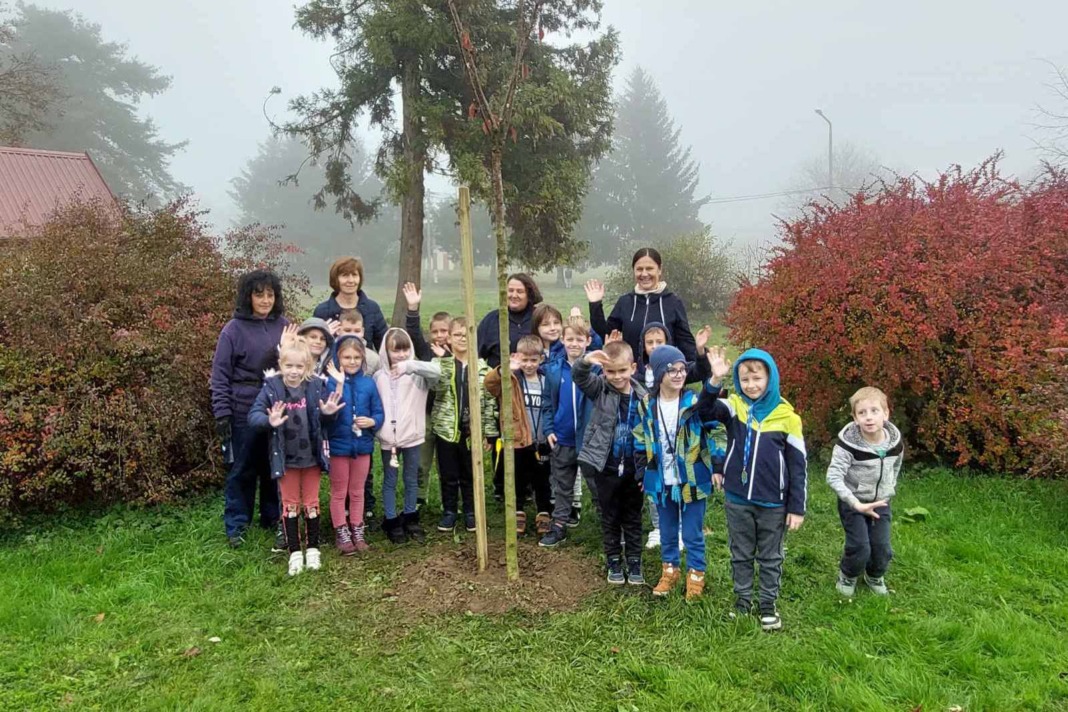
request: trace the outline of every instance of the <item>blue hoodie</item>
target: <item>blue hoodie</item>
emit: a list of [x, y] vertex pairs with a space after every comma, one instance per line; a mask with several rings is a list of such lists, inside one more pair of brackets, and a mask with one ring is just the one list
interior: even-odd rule
[[[734, 391], [726, 398], [719, 398], [720, 388], [713, 388], [710, 380], [703, 388], [698, 405], [703, 421], [716, 420], [727, 427], [727, 452], [723, 466], [724, 484], [728, 501], [770, 507], [785, 507], [788, 513], [804, 515], [807, 502], [807, 456], [802, 430], [802, 422], [790, 403], [781, 397], [779, 390], [779, 373], [774, 360], [767, 352], [757, 349], [749, 349], [736, 360], [733, 371]], [[740, 365], [746, 361], [760, 361], [767, 368], [769, 376], [767, 387], [762, 395], [754, 400], [742, 394], [738, 374]]]
[[[330, 450], [332, 456], [352, 457], [372, 453], [374, 449], [374, 433], [381, 428], [384, 421], [384, 409], [378, 390], [373, 379], [361, 369], [354, 375], [345, 374], [341, 401], [345, 406], [338, 411], [328, 430]], [[360, 436], [356, 436], [352, 427], [357, 416], [370, 417], [376, 422], [373, 429], [363, 429]], [[360, 339], [354, 335], [344, 335], [339, 338], [332, 351], [332, 359], [335, 366], [340, 370], [338, 348], [351, 339]], [[337, 382], [332, 378], [328, 378], [324, 392], [328, 395], [336, 390]]]

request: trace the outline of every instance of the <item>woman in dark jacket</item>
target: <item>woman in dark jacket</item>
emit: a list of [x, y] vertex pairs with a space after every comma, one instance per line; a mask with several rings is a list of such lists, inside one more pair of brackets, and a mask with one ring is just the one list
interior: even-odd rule
[[330, 268], [329, 283], [332, 290], [331, 296], [315, 308], [313, 316], [327, 321], [338, 320], [344, 309], [357, 309], [364, 318], [365, 342], [371, 350], [377, 351], [380, 347], [388, 327], [379, 304], [367, 296], [362, 289], [364, 278], [364, 269], [360, 259], [353, 257], [343, 257], [336, 260]]
[[[507, 284], [507, 293], [509, 317], [509, 353], [515, 352], [516, 345], [521, 337], [532, 333], [532, 318], [534, 307], [542, 301], [541, 293], [533, 279], [526, 273], [517, 273], [509, 276]], [[479, 357], [484, 358], [492, 369], [500, 365], [502, 359], [499, 334], [499, 311], [495, 309], [486, 314], [478, 326], [477, 334]]]
[[668, 341], [682, 351], [689, 363], [696, 360], [696, 343], [688, 322], [684, 306], [678, 296], [667, 290], [667, 284], [662, 279], [662, 257], [656, 249], [647, 247], [638, 250], [631, 261], [636, 283], [634, 289], [617, 300], [609, 317], [605, 318], [603, 307], [604, 287], [599, 280], [590, 280], [585, 286], [589, 304], [590, 323], [593, 329], [605, 339], [613, 330], [621, 330], [624, 339], [633, 349], [636, 361], [643, 352], [642, 335], [647, 324], [657, 322], [666, 325], [670, 332]]
[[249, 427], [248, 414], [264, 383], [264, 370], [277, 367], [277, 349], [288, 323], [283, 314], [284, 308], [280, 281], [274, 273], [266, 270], [254, 270], [239, 278], [233, 318], [221, 330], [213, 359], [210, 383], [213, 413], [217, 431], [224, 444], [230, 443], [229, 457], [234, 458], [225, 483], [224, 525], [231, 546], [239, 546], [251, 521], [258, 487], [260, 494], [260, 525], [265, 528], [275, 527], [279, 520], [280, 512], [277, 486], [271, 477], [266, 434]]

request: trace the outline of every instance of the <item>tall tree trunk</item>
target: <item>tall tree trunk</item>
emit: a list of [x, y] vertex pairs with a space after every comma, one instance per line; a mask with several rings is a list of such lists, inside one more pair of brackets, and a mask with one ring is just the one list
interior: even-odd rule
[[425, 195], [424, 172], [427, 156], [422, 122], [416, 108], [420, 92], [419, 66], [416, 59], [405, 64], [401, 85], [403, 140], [403, 159], [407, 173], [407, 184], [401, 205], [401, 226], [398, 277], [391, 320], [393, 326], [403, 327], [407, 308], [402, 291], [403, 284], [409, 281], [421, 286], [421, 274], [424, 234], [424, 203]]
[[510, 376], [510, 325], [507, 295], [508, 256], [504, 215], [504, 199], [502, 173], [502, 148], [498, 143], [491, 151], [491, 177], [493, 189], [493, 210], [497, 257], [498, 304], [502, 386], [501, 391], [501, 438], [503, 445], [504, 471], [505, 543], [507, 577], [513, 581], [519, 577], [518, 567], [515, 496], [514, 425], [512, 414], [512, 392]]

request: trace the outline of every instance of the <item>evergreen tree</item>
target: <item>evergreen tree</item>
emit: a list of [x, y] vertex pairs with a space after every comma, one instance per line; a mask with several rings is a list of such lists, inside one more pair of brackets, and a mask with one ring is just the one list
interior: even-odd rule
[[13, 55], [32, 54], [41, 65], [54, 69], [59, 100], [50, 103], [47, 112], [21, 136], [23, 145], [44, 149], [88, 152], [115, 193], [134, 200], [174, 197], [187, 189], [170, 175], [169, 161], [186, 143], [168, 143], [161, 139], [153, 120], [138, 116], [137, 105], [144, 97], [158, 95], [170, 86], [170, 78], [160, 74], [158, 69], [128, 56], [127, 45], [103, 40], [101, 27], [70, 11], [60, 12], [21, 3], [11, 25], [15, 29], [8, 45]]
[[[321, 279], [332, 261], [340, 255], [351, 254], [361, 257], [369, 267], [369, 273], [391, 272], [395, 257], [399, 217], [394, 206], [386, 206], [373, 221], [355, 225], [334, 211], [324, 211], [315, 209], [315, 195], [326, 179], [323, 167], [308, 159], [308, 148], [298, 139], [287, 136], [272, 136], [259, 145], [258, 155], [250, 159], [240, 175], [232, 179], [230, 195], [239, 210], [238, 226], [253, 223], [278, 226], [285, 241], [299, 246], [306, 253], [292, 261], [308, 273]], [[350, 169], [356, 189], [367, 194], [378, 194], [383, 188], [362, 148], [357, 142], [351, 152]]]
[[585, 205], [579, 236], [589, 241], [594, 261], [612, 262], [638, 244], [652, 243], [704, 230], [698, 212], [709, 198], [695, 195], [699, 179], [699, 165], [692, 159], [690, 147], [680, 145], [681, 128], [676, 127], [666, 103], [650, 75], [638, 66], [628, 78], [626, 88], [618, 102], [612, 152], [597, 166]]

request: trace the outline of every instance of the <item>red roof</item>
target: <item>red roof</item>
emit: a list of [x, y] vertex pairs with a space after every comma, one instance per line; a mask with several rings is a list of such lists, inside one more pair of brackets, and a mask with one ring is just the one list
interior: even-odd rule
[[97, 200], [110, 204], [117, 204], [116, 199], [88, 154], [7, 147], [0, 147], [0, 236], [8, 236], [23, 232], [26, 225], [37, 226], [46, 222], [56, 210], [72, 202]]

